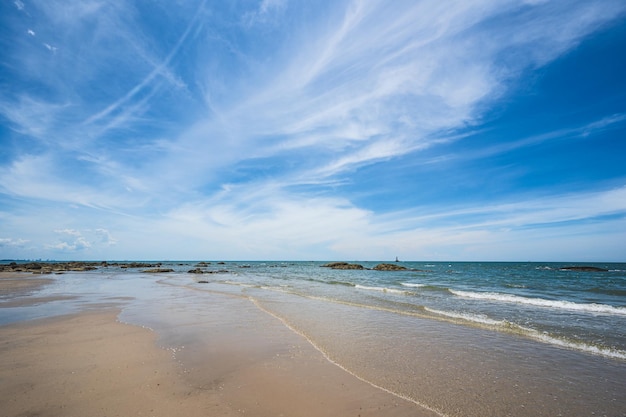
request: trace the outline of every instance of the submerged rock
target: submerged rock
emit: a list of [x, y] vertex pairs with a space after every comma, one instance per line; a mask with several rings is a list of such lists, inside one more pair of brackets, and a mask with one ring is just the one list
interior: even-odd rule
[[150, 269], [142, 271], [144, 273], [165, 273], [174, 272], [174, 270], [169, 268], [153, 268], [155, 269]]
[[608, 269], [601, 268], [592, 266], [568, 266], [560, 268], [560, 270], [574, 271], [593, 272], [608, 272]]
[[394, 264], [382, 263], [384, 264], [380, 264], [376, 265], [373, 269], [375, 270], [384, 271], [390, 271], [407, 270], [407, 268], [403, 266]]

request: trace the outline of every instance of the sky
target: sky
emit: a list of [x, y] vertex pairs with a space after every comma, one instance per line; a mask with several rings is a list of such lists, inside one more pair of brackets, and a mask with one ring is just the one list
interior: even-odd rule
[[111, 260], [390, 260], [511, 261], [626, 262], [626, 3], [622, 0], [448, 0], [353, 0], [141, 0], [1, 0], [0, 5], [0, 259]]

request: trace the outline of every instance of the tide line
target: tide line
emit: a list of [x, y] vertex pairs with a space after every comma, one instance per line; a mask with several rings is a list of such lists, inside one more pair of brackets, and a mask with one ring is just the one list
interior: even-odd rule
[[309, 337], [301, 331], [294, 327], [283, 318], [262, 306], [256, 299], [252, 297], [247, 298], [258, 308], [262, 311], [278, 320], [291, 331], [302, 337], [329, 362], [361, 381], [366, 383], [371, 386], [401, 399], [408, 401], [416, 405], [434, 413], [442, 417], [450, 417], [441, 411], [419, 401], [376, 384], [360, 376], [342, 365], [331, 358], [327, 352], [323, 348], [318, 345]]

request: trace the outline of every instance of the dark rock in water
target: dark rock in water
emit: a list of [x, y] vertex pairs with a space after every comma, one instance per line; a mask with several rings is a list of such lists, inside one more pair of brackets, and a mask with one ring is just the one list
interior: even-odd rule
[[403, 266], [394, 264], [382, 263], [384, 264], [380, 264], [376, 265], [373, 269], [375, 270], [384, 271], [390, 271], [407, 270], [407, 268]]
[[202, 273], [206, 272], [199, 268], [196, 268], [196, 269], [189, 270], [188, 273], [200, 274], [204, 274]]
[[131, 263], [113, 264], [125, 269], [128, 268], [149, 268], [158, 267], [161, 265], [160, 263], [154, 264], [138, 262], [129, 262]]
[[174, 270], [169, 268], [153, 268], [155, 269], [150, 269], [142, 271], [144, 273], [165, 273], [174, 272]]
[[334, 262], [326, 264], [320, 266], [322, 267], [326, 267], [331, 268], [335, 266], [342, 265], [347, 265], [347, 263], [345, 262]]
[[196, 267], [206, 267], [210, 265], [212, 263], [208, 262], [203, 261], [199, 262], [199, 263], [194, 266]]
[[563, 267], [559, 269], [562, 270], [573, 271], [594, 272], [608, 272], [608, 269], [590, 266], [566, 266], [568, 267]]
[[0, 265], [0, 272], [30, 272], [36, 274], [46, 274], [71, 271], [81, 272], [95, 270], [100, 264], [93, 262], [31, 262], [19, 264], [15, 262], [11, 262], [10, 264]]
[[205, 280], [204, 280], [201, 280], [197, 281], [198, 283], [203, 284], [207, 284], [210, 282]]
[[350, 264], [346, 262], [332, 262], [334, 263], [329, 263], [321, 266], [323, 267], [327, 267], [332, 269], [345, 270], [361, 270], [365, 269], [362, 265], [356, 264]]

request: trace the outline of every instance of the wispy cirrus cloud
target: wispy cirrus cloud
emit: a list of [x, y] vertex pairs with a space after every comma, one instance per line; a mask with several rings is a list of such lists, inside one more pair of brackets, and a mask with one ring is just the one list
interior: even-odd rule
[[[376, 2], [354, 2], [346, 6], [344, 14], [335, 14], [332, 27], [324, 26], [315, 27], [292, 46], [294, 53], [277, 68], [275, 77], [248, 91], [235, 106], [221, 110], [219, 124], [202, 122], [178, 139], [180, 149], [200, 149], [208, 153], [215, 143], [207, 138], [222, 136], [224, 131], [230, 132], [227, 140], [233, 152], [226, 154], [225, 163], [231, 164], [262, 154], [280, 155], [285, 149], [306, 148], [309, 156], [323, 162], [329, 169], [319, 171], [331, 176], [365, 163], [412, 152], [440, 142], [442, 132], [452, 131], [480, 122], [484, 108], [504, 94], [508, 83], [524, 70], [542, 65], [557, 58], [575, 45], [587, 34], [624, 11], [616, 2], [562, 9], [552, 4], [538, 4], [539, 12], [523, 4], [486, 2], [460, 3], [453, 7], [441, 7], [429, 2], [403, 5], [401, 14]], [[515, 13], [527, 7], [528, 19], [521, 19]], [[349, 134], [346, 126], [359, 126]], [[177, 158], [175, 149], [168, 157]]]
[[[37, 237], [50, 250], [86, 253], [105, 246], [121, 251], [145, 246], [157, 252], [158, 234], [170, 236], [185, 250], [225, 250], [249, 257], [279, 257], [288, 246], [291, 257], [306, 258], [307, 251], [348, 256], [406, 250], [427, 254], [427, 241], [442, 254], [460, 255], [455, 245], [488, 239], [501, 242], [514, 236], [527, 239], [544, 227], [566, 233], [563, 223], [582, 222], [571, 230], [582, 230], [599, 217], [619, 226], [623, 210], [617, 170], [603, 183], [575, 194], [559, 185], [489, 195], [493, 200], [470, 199], [471, 189], [437, 179], [452, 171], [451, 177], [504, 184], [500, 178], [476, 178], [476, 172], [506, 172], [493, 159], [569, 139], [586, 142], [623, 128], [623, 108], [550, 129], [537, 128], [523, 134], [506, 134], [494, 141], [481, 138], [484, 121], [510, 102], [516, 89], [540, 69], [563, 58], [587, 39], [625, 17], [626, 5], [619, 1], [575, 2], [511, 1], [398, 1], [391, 7], [383, 1], [338, 1], [304, 6], [283, 0], [222, 4], [200, 1], [184, 3], [157, 2], [57, 1], [32, 4], [9, 3], [8, 32], [17, 34], [6, 45], [4, 70], [15, 68], [1, 83], [0, 114], [7, 134], [0, 139], [10, 150], [0, 164], [0, 193], [6, 199], [27, 201], [55, 212], [46, 226], [57, 238]], [[447, 189], [457, 189], [455, 200], [442, 198]]]

